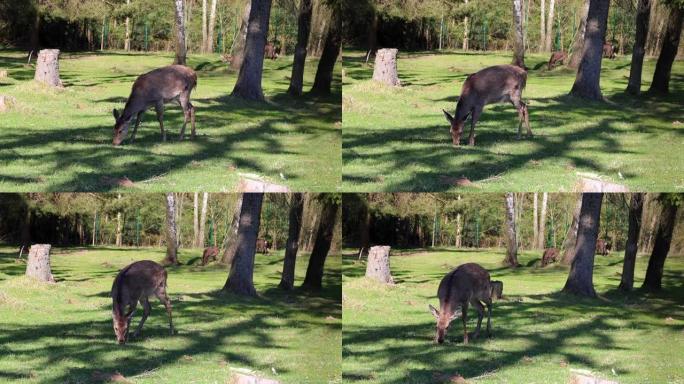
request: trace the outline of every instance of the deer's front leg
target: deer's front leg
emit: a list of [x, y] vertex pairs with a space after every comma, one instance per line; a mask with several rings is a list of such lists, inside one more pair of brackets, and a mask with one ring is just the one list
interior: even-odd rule
[[136, 120], [131, 138], [131, 142], [132, 144], [135, 140], [136, 135], [139, 124], [141, 120], [141, 117], [144, 111], [142, 111], [137, 114]]
[[142, 303], [143, 309], [143, 315], [137, 328], [133, 335], [134, 338], [137, 338], [145, 322], [151, 311], [151, 307], [148, 298], [145, 298], [140, 300], [141, 305]]

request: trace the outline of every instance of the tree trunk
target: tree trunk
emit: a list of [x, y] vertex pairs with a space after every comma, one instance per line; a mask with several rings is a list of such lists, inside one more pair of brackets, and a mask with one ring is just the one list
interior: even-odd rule
[[533, 237], [532, 248], [537, 248], [539, 243], [539, 237], [538, 232], [539, 228], [538, 215], [538, 194], [536, 191], [533, 195]]
[[645, 47], [650, 15], [651, 5], [651, 0], [639, 0], [637, 7], [636, 24], [635, 40], [631, 63], [629, 80], [627, 90], [627, 92], [634, 95], [638, 95], [640, 93], [642, 72], [644, 55], [645, 55]]
[[[124, 47], [125, 51], [130, 51], [130, 17], [127, 16], [125, 19], [125, 43]], [[126, 0], [126, 4], [128, 5], [130, 4], [130, 0]]]
[[588, 13], [585, 37], [582, 53], [582, 57], [574, 83], [570, 94], [574, 96], [591, 100], [603, 100], [600, 88], [600, 82], [601, 64], [603, 52], [603, 44], [605, 37], [610, 0], [590, 0], [589, 12]]
[[177, 234], [176, 211], [176, 203], [174, 193], [166, 193], [166, 237], [167, 249], [165, 258], [162, 263], [165, 265], [179, 265], [177, 257]]
[[307, 289], [316, 290], [321, 289], [325, 261], [327, 257], [332, 241], [339, 203], [330, 196], [325, 196], [322, 209], [315, 242], [310, 257], [305, 278], [302, 287]]
[[198, 245], [203, 249], [205, 245], [205, 228], [207, 212], [208, 197], [208, 193], [204, 192], [203, 194], [201, 214], [199, 224]]
[[208, 27], [207, 32], [206, 52], [211, 54], [214, 50], [214, 31], [216, 22], [216, 18], [217, 0], [212, 0]]
[[304, 202], [302, 193], [294, 193], [291, 198], [289, 216], [288, 239], [287, 239], [283, 270], [279, 287], [284, 290], [292, 290], [294, 286], [296, 258], [298, 250], [301, 227], [302, 223]]
[[234, 70], [238, 71], [241, 67], [244, 59], [246, 40], [248, 31], [249, 19], [251, 11], [251, 0], [246, 3], [242, 16], [242, 20], [240, 30], [238, 36], [233, 44], [233, 48], [231, 52], [232, 59], [231, 62], [231, 66]]
[[288, 93], [294, 96], [301, 96], [303, 87], [303, 78], [307, 53], [307, 49], [311, 26], [312, 10], [313, 12], [312, 0], [301, 0], [298, 19], [298, 30], [297, 43], [295, 49], [291, 78]]
[[237, 247], [228, 278], [223, 288], [224, 291], [229, 291], [239, 295], [256, 296], [256, 291], [253, 282], [254, 261], [256, 250], [256, 241], [260, 226], [260, 217], [263, 199], [263, 193], [244, 193], [243, 197], [238, 229]]
[[199, 209], [198, 196], [198, 192], [195, 192], [193, 196], [193, 247], [199, 247]]
[[263, 101], [264, 97], [261, 84], [264, 58], [265, 46], [268, 34], [271, 5], [271, 0], [252, 0], [252, 5], [250, 13], [243, 64], [240, 69], [237, 81], [231, 94], [248, 100]]
[[390, 246], [373, 246], [369, 252], [365, 276], [373, 279], [385, 284], [394, 284], [394, 281], [391, 275], [390, 264], [389, 260], [390, 254]]
[[634, 269], [638, 246], [638, 238], [641, 224], [643, 207], [644, 195], [643, 193], [634, 193], [631, 198], [629, 214], [629, 220], [628, 235], [625, 247], [623, 270], [619, 289], [626, 291], [632, 291], [633, 285]]
[[569, 58], [567, 66], [574, 69], [578, 68], [582, 58], [582, 54], [586, 29], [586, 25], [589, 7], [590, 0], [584, 0], [583, 6], [580, 11], [580, 22], [574, 38], [574, 41], [571, 50], [570, 58]]
[[[468, 16], [464, 16], [464, 30], [462, 46], [462, 50], [467, 51], [469, 48], [469, 36], [468, 38], [469, 32], [469, 20]], [[465, 0], [465, 4], [467, 5], [469, 0]]]
[[571, 265], [575, 254], [574, 250], [577, 242], [577, 236], [579, 224], [579, 220], [582, 204], [583, 195], [579, 194], [573, 213], [572, 221], [570, 226], [567, 231], [564, 241], [562, 245], [562, 254], [561, 263], [565, 265]]
[[546, 31], [546, 25], [545, 16], [546, 18], [545, 0], [541, 0], [540, 11], [540, 33], [539, 52], [543, 52], [545, 45], [546, 37], [545, 35]]
[[45, 282], [55, 282], [54, 278], [51, 272], [50, 259], [51, 244], [35, 244], [30, 247], [25, 274], [25, 275], [39, 280]]
[[207, 48], [207, 0], [202, 0], [202, 27], [201, 25], [202, 33], [202, 42], [201, 51], [206, 54]]
[[341, 23], [339, 6], [333, 6], [332, 11], [330, 25], [326, 37], [324, 48], [318, 66], [311, 92], [325, 95], [330, 94], [334, 68], [341, 48]]
[[[121, 209], [122, 208], [118, 207], [116, 221], [117, 219], [116, 234], [116, 238], [115, 243], [117, 247], [121, 247], [122, 245], [122, 214]], [[121, 200], [121, 194], [118, 194], [117, 200]]]
[[548, 17], [546, 21], [545, 44], [545, 52], [552, 52], [553, 32], [554, 10], [555, 0], [550, 0], [549, 3]]
[[400, 86], [401, 84], [397, 72], [397, 57], [398, 49], [379, 49], [376, 54], [374, 69], [372, 79], [390, 86]]
[[676, 5], [673, 5], [670, 12], [660, 54], [656, 66], [649, 92], [656, 93], [669, 93], [669, 83], [671, 75], [671, 71], [672, 65], [677, 54], [681, 34], [684, 11]]
[[364, 206], [362, 208], [361, 218], [359, 222], [360, 228], [359, 230], [360, 234], [360, 240], [359, 259], [363, 256], [368, 254], [370, 246], [370, 218], [371, 220], [370, 208], [367, 202], [364, 202]]
[[593, 286], [593, 268], [596, 246], [599, 230], [600, 215], [603, 195], [602, 193], [584, 193], [582, 196], [582, 201], [577, 238], [572, 265], [565, 285], [562, 291], [581, 296], [595, 297], [596, 293]]
[[525, 50], [523, 38], [522, 15], [522, 5], [521, 0], [513, 0], [514, 33], [513, 42], [513, 48], [514, 54], [512, 64], [525, 69], [524, 56]]
[[63, 85], [60, 79], [59, 68], [59, 60], [60, 50], [56, 49], [45, 49], [40, 51], [38, 56], [34, 78], [34, 80], [56, 87], [62, 87]]
[[375, 9], [372, 10], [373, 13], [370, 25], [368, 31], [368, 35], [367, 39], [368, 45], [368, 50], [366, 60], [367, 64], [369, 58], [377, 51], [378, 47], [378, 38], [377, 40], [378, 32], [379, 20], [378, 11]]
[[519, 264], [517, 258], [517, 241], [516, 234], [515, 211], [514, 194], [509, 192], [505, 194], [506, 216], [505, 224], [506, 228], [507, 250], [506, 256], [503, 263], [508, 266], [517, 267]]
[[668, 201], [661, 201], [662, 209], [659, 219], [654, 242], [653, 250], [649, 259], [646, 275], [642, 288], [651, 291], [659, 291], [662, 287], [662, 279], [664, 264], [670, 248], [678, 208], [676, 204]]
[[546, 226], [547, 204], [548, 198], [548, 193], [544, 192], [542, 197], [542, 201], [541, 212], [539, 221], [538, 244], [538, 249], [546, 249], [546, 236], [545, 232]]
[[186, 53], [185, 34], [184, 11], [183, 0], [175, 0], [175, 12], [176, 38], [176, 44], [175, 57], [174, 64], [186, 65]]
[[240, 216], [241, 210], [242, 208], [243, 194], [239, 194], [237, 199], [232, 221], [231, 226], [226, 237], [224, 241], [224, 253], [222, 259], [222, 263], [227, 265], [231, 265], [237, 248], [238, 242], [238, 235]]

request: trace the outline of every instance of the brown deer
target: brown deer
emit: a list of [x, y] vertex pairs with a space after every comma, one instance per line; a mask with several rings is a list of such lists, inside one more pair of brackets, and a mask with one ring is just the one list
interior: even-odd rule
[[475, 142], [474, 130], [485, 105], [500, 102], [511, 102], [518, 111], [520, 122], [518, 130], [518, 139], [521, 139], [522, 125], [524, 120], [527, 130], [527, 134], [530, 138], [532, 134], [530, 127], [527, 106], [521, 99], [521, 95], [526, 84], [527, 73], [525, 69], [512, 65], [499, 65], [483, 69], [467, 78], [462, 87], [461, 94], [457, 104], [454, 116], [443, 110], [445, 116], [450, 125], [453, 146], [459, 146], [460, 139], [467, 117], [471, 116], [471, 128], [469, 136], [469, 145], [473, 146]]
[[264, 254], [268, 254], [270, 249], [270, 244], [267, 239], [259, 238], [256, 241], [256, 252], [258, 252]]
[[462, 317], [464, 337], [464, 344], [468, 344], [468, 335], [466, 327], [468, 304], [472, 304], [478, 312], [477, 328], [472, 338], [478, 338], [484, 313], [483, 301], [486, 305], [488, 310], [487, 333], [490, 338], [492, 298], [502, 298], [503, 283], [499, 281], [490, 281], [490, 275], [484, 268], [475, 263], [467, 263], [461, 265], [446, 275], [442, 280], [438, 289], [438, 296], [440, 303], [440, 311], [429, 304], [430, 310], [437, 320], [435, 341], [440, 344], [444, 342], [451, 321], [460, 316]]
[[154, 294], [165, 306], [169, 319], [169, 324], [172, 336], [174, 332], [172, 320], [172, 308], [166, 292], [167, 271], [160, 265], [150, 260], [144, 260], [132, 263], [121, 270], [116, 277], [113, 284], [111, 294], [113, 301], [113, 326], [118, 343], [123, 344], [127, 341], [130, 323], [139, 301], [143, 308], [143, 315], [133, 337], [138, 337], [145, 321], [150, 314], [151, 308], [148, 298]]
[[265, 58], [269, 59], [274, 60], [278, 58], [278, 55], [275, 46], [271, 43], [270, 42], [265, 45]]
[[610, 252], [612, 247], [611, 244], [606, 241], [602, 239], [598, 239], [596, 243], [596, 248], [595, 253], [603, 256], [607, 256]]
[[547, 265], [555, 262], [558, 261], [559, 255], [559, 250], [556, 248], [547, 248], [546, 250], [545, 248], [542, 258], [542, 267], [544, 267]]
[[617, 49], [612, 43], [604, 43], [603, 46], [603, 56], [604, 58], [615, 59], [616, 55], [615, 53]]
[[564, 64], [567, 59], [567, 53], [563, 51], [556, 51], [554, 52], [553, 52], [550, 58], [547, 66], [548, 70], [554, 69], [553, 68], [557, 65], [559, 65]]
[[203, 252], [201, 265], [203, 266], [207, 264], [212, 260], [216, 260], [219, 253], [219, 248], [214, 246], [209, 247], [205, 248]]
[[197, 74], [191, 69], [181, 65], [172, 65], [156, 69], [138, 77], [133, 85], [132, 90], [124, 109], [121, 113], [114, 108], [113, 113], [115, 120], [113, 145], [119, 145], [126, 138], [131, 120], [135, 117], [136, 119], [131, 139], [133, 143], [142, 114], [149, 108], [154, 106], [161, 129], [162, 140], [166, 142], [166, 134], [163, 123], [164, 104], [174, 101], [178, 102], [184, 111], [184, 122], [181, 129], [179, 140], [183, 140], [186, 124], [190, 119], [192, 128], [191, 135], [194, 140], [195, 134], [195, 111], [193, 106], [190, 102], [190, 93], [197, 83]]

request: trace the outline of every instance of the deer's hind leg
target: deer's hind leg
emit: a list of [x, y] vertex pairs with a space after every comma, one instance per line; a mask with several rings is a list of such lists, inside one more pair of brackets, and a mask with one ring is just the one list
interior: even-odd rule
[[169, 321], [170, 331], [172, 335], [175, 333], [172, 320], [172, 309], [170, 301], [166, 292], [166, 285], [165, 283], [159, 287], [155, 293], [155, 295], [164, 305], [168, 315]]
[[462, 318], [464, 337], [464, 344], [468, 344], [468, 340], [467, 325], [466, 327], [467, 322], [467, 318], [468, 302], [464, 302], [462, 305]]
[[519, 123], [517, 139], [520, 140], [522, 135], [522, 127], [524, 121], [527, 131], [527, 136], [532, 138], [532, 133], [529, 124], [529, 119], [527, 105], [520, 100], [520, 95], [516, 95], [510, 99], [512, 103], [518, 111], [519, 119]]
[[195, 138], [195, 125], [194, 108], [190, 101], [190, 92], [182, 92], [179, 97], [179, 102], [183, 110], [184, 114], [184, 122], [181, 129], [180, 134], [179, 140], [183, 140], [184, 136], [184, 132], [189, 119], [191, 122], [191, 138]]
[[484, 301], [487, 307], [488, 312], [487, 331], [487, 336], [490, 337], [491, 337], [491, 331], [490, 333], [491, 323], [492, 303], [491, 298]]
[[163, 124], [164, 108], [163, 101], [162, 101], [155, 103], [155, 109], [157, 116], [158, 121], [160, 125], [160, 128], [162, 136], [162, 140], [166, 142], [166, 135]]
[[149, 315], [151, 311], [151, 307], [149, 301], [147, 297], [145, 297], [140, 299], [140, 302], [143, 307], [143, 315], [139, 324], [136, 330], [133, 335], [134, 338], [137, 338], [140, 333], [144, 323]]
[[477, 299], [473, 297], [470, 302], [476, 310], [478, 314], [477, 328], [476, 329], [475, 333], [473, 334], [473, 338], [478, 338], [481, 327], [481, 323], [484, 315], [484, 307], [481, 302]]

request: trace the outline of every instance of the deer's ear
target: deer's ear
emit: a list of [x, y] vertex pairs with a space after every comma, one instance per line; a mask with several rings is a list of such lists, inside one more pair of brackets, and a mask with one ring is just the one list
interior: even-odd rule
[[114, 117], [114, 118], [118, 120], [119, 116], [120, 115], [118, 111], [114, 108], [112, 112]]
[[431, 313], [432, 313], [435, 318], [439, 318], [439, 311], [434, 307], [430, 304], [429, 305], [429, 309]]
[[452, 124], [454, 119], [447, 111], [443, 110], [443, 112], [447, 120], [450, 124]]
[[451, 317], [450, 316], [449, 322], [450, 322], [457, 318], [461, 316], [462, 312], [461, 308], [457, 308], [459, 309], [455, 310]]

